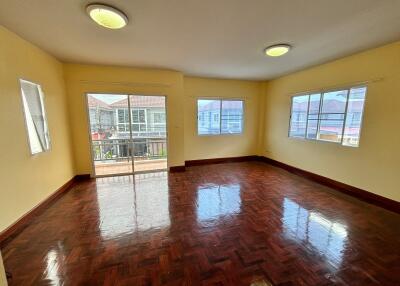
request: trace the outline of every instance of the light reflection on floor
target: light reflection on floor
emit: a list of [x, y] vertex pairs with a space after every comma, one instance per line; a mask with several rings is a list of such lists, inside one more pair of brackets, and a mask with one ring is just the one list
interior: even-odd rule
[[316, 212], [310, 211], [304, 208], [295, 202], [285, 197], [283, 205], [284, 211], [282, 222], [283, 220], [285, 235], [289, 238], [306, 244], [321, 255], [336, 269], [341, 265], [343, 254], [347, 240], [348, 233], [345, 225], [341, 223], [332, 221]]
[[7, 271], [12, 273], [11, 285], [181, 285], [262, 285], [270, 283], [276, 285], [397, 285], [400, 278], [399, 264], [400, 252], [400, 217], [396, 214], [339, 194], [329, 189], [259, 162], [238, 163], [192, 167], [181, 173], [147, 174], [136, 177], [134, 181], [132, 176], [112, 177], [80, 182], [51, 205], [1, 250]]
[[227, 185], [207, 185], [198, 187], [197, 192], [197, 218], [200, 223], [205, 222], [208, 224], [215, 222], [219, 219], [225, 216], [234, 214], [240, 212], [241, 202], [240, 192], [241, 192], [239, 184], [229, 184]]
[[[143, 231], [164, 228], [170, 225], [168, 186], [168, 179], [166, 171], [157, 173], [140, 174], [133, 176], [103, 178], [97, 180], [97, 197], [99, 209], [100, 222], [99, 226], [103, 239], [114, 239], [138, 231]], [[110, 189], [109, 185], [114, 183], [119, 185], [118, 189]]]
[[49, 285], [55, 285], [53, 286], [63, 285], [62, 280], [60, 276], [62, 276], [59, 272], [60, 268], [60, 265], [63, 265], [65, 257], [63, 254], [64, 253], [63, 248], [60, 242], [58, 242], [57, 249], [50, 249], [47, 253], [45, 259], [46, 263], [45, 278], [49, 283]]

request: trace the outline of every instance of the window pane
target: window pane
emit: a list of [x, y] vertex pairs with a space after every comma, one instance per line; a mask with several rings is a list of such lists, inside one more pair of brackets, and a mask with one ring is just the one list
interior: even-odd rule
[[339, 90], [341, 91], [336, 91], [324, 93], [321, 113], [343, 113], [345, 112], [347, 97], [347, 90]]
[[317, 114], [319, 113], [320, 105], [321, 94], [311, 94], [310, 97], [309, 110], [309, 114]]
[[328, 92], [323, 94], [322, 103], [321, 113], [319, 117], [320, 121], [319, 132], [317, 138], [319, 140], [335, 142], [341, 142], [344, 122], [344, 114], [346, 107], [347, 96], [348, 90], [340, 90], [336, 91]]
[[292, 103], [291, 118], [289, 136], [292, 137], [298, 137], [305, 138], [307, 117], [308, 103], [309, 98], [308, 94], [303, 96], [296, 96], [292, 98]]
[[118, 131], [125, 131], [125, 124], [118, 124]]
[[316, 139], [317, 137], [318, 120], [308, 120], [307, 131], [307, 138], [310, 139]]
[[308, 116], [307, 128], [306, 137], [309, 139], [316, 139], [317, 137], [318, 121], [319, 117], [321, 94], [311, 94], [310, 97]]
[[138, 123], [139, 121], [139, 111], [137, 110], [132, 110], [132, 122], [134, 123]]
[[139, 124], [132, 124], [132, 131], [137, 132], [139, 131]]
[[122, 109], [118, 109], [118, 121], [119, 123], [123, 123], [125, 122], [124, 119], [125, 121], [124, 110]]
[[160, 123], [164, 124], [165, 122], [165, 114], [163, 113], [154, 113], [153, 116], [154, 123]]
[[343, 141], [343, 145], [357, 147], [359, 144], [361, 123], [364, 106], [365, 101], [366, 87], [362, 87], [358, 88], [351, 88], [349, 95], [349, 99], [346, 118], [345, 128]]
[[319, 140], [336, 142], [340, 142], [341, 140], [342, 133], [343, 129], [343, 120], [320, 120], [320, 125], [318, 137]]
[[140, 131], [146, 131], [146, 124], [140, 124]]
[[146, 122], [145, 115], [145, 110], [139, 110], [139, 121], [140, 123], [144, 123]]
[[220, 134], [220, 122], [219, 118], [220, 114], [221, 100], [198, 100], [198, 134], [201, 135]]
[[221, 133], [226, 134], [235, 134], [242, 133], [243, 111], [243, 101], [238, 101], [230, 100], [228, 101], [222, 101], [222, 106], [221, 129]]
[[50, 139], [48, 127], [45, 112], [44, 106], [43, 97], [40, 85], [35, 84], [24, 80], [20, 80], [21, 88], [21, 92], [26, 123], [31, 152], [33, 154], [38, 153], [49, 150], [50, 146]]
[[124, 119], [125, 121], [123, 122], [128, 123], [129, 123], [129, 116], [128, 109], [124, 109], [124, 113], [125, 117]]

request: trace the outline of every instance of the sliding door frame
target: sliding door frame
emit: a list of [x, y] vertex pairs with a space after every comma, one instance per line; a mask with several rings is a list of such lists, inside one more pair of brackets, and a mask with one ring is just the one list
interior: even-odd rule
[[[137, 94], [129, 92], [130, 93], [103, 92], [100, 92], [88, 92], [84, 93], [85, 106], [86, 110], [87, 124], [86, 124], [88, 132], [89, 142], [89, 149], [91, 164], [91, 172], [90, 176], [93, 178], [97, 178], [117, 176], [125, 176], [139, 174], [156, 172], [168, 170], [169, 153], [168, 124], [168, 120], [167, 95], [159, 95], [143, 93]], [[90, 120], [90, 116], [88, 100], [88, 96], [92, 94], [95, 95], [105, 94], [110, 95], [120, 95], [127, 96], [129, 117], [129, 129], [130, 137], [129, 142], [128, 157], [131, 157], [132, 172], [118, 173], [112, 174], [98, 175], [96, 174], [95, 165], [93, 154], [93, 142], [91, 134]], [[141, 171], [135, 171], [134, 160], [134, 138], [132, 134], [132, 123], [131, 104], [130, 97], [133, 96], [155, 96], [164, 98], [164, 104], [166, 128], [166, 134], [167, 162], [167, 168], [151, 170]], [[129, 155], [129, 151], [131, 151], [131, 155]]]

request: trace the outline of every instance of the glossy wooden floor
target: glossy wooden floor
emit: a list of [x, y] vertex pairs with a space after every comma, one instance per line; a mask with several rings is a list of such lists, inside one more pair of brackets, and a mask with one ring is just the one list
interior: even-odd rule
[[14, 276], [9, 285], [250, 285], [255, 282], [268, 281], [276, 285], [400, 285], [400, 216], [349, 197], [261, 162], [246, 162], [192, 167], [183, 173], [158, 173], [124, 177], [105, 178], [82, 183], [60, 199], [2, 250], [7, 270]]

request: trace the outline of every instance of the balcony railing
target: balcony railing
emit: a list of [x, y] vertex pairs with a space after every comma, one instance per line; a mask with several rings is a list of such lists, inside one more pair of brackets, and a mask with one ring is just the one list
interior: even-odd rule
[[[166, 128], [165, 124], [161, 124], [153, 126], [148, 126], [145, 124], [132, 124], [132, 136], [137, 138], [138, 137], [142, 138], [155, 137], [160, 138], [166, 137]], [[114, 137], [118, 137], [130, 135], [129, 123], [120, 123], [116, 125], [104, 124], [91, 124], [90, 129], [91, 127], [91, 133], [105, 133], [113, 135]]]
[[128, 161], [132, 159], [132, 156], [135, 161], [141, 160], [164, 159], [167, 157], [167, 148], [166, 139], [156, 139], [158, 140], [150, 139], [146, 139], [143, 141], [134, 141], [122, 139], [103, 139], [101, 140], [92, 140], [92, 149], [94, 161], [112, 161], [116, 162], [123, 161]]

